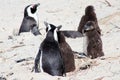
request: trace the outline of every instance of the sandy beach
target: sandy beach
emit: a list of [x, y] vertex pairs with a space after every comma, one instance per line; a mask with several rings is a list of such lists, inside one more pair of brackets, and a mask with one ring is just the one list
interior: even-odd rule
[[[120, 0], [1, 0], [0, 11], [0, 80], [120, 80], [120, 27]], [[39, 73], [31, 72], [34, 65], [34, 60], [37, 54], [39, 47], [41, 43], [45, 37], [45, 28], [44, 21], [57, 25], [62, 25], [62, 29], [60, 30], [77, 30], [79, 23], [81, 19], [82, 15], [84, 15], [85, 9], [88, 5], [93, 5], [98, 19], [98, 23], [102, 32], [102, 36], [101, 36], [103, 44], [103, 49], [105, 56], [101, 57], [102, 58], [90, 59], [75, 59], [76, 69], [76, 70], [70, 73], [69, 74], [68, 72], [66, 77], [53, 76], [49, 75], [46, 73]], [[21, 23], [23, 19], [24, 8], [28, 5], [30, 4], [34, 4], [35, 3], [40, 3], [40, 6], [38, 7], [39, 27], [40, 31], [43, 35], [35, 36], [30, 32], [24, 33], [19, 36], [16, 36], [20, 27]], [[66, 38], [66, 40], [71, 47], [73, 51], [82, 52], [83, 52], [83, 38], [76, 38], [74, 39], [70, 38]], [[79, 67], [85, 64], [90, 64], [90, 67], [84, 70], [80, 70]], [[16, 61], [21, 59], [25, 59], [25, 61], [18, 63]]]

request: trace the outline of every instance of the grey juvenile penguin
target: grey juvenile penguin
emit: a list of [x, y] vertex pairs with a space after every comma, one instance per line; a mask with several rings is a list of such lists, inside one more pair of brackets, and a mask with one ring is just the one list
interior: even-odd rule
[[103, 50], [102, 47], [102, 42], [101, 37], [98, 31], [97, 30], [97, 26], [95, 22], [93, 21], [89, 21], [84, 25], [83, 30], [84, 31], [82, 31], [85, 37], [84, 38], [84, 44], [85, 42], [84, 47], [84, 51], [89, 57], [93, 59], [99, 57], [104, 56]]

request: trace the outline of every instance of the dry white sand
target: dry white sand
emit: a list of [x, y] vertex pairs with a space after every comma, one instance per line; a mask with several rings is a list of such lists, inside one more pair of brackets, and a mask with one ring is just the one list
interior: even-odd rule
[[[110, 7], [106, 0], [1, 0], [0, 3], [0, 55], [0, 77], [4, 77], [8, 80], [120, 80], [120, 29], [120, 0], [107, 0], [111, 5]], [[105, 55], [102, 60], [100, 58], [92, 60], [91, 67], [85, 70], [79, 70], [70, 74], [69, 74], [65, 77], [53, 77], [45, 73], [37, 73], [31, 72], [32, 68], [34, 64], [34, 59], [38, 51], [38, 49], [42, 40], [43, 40], [45, 36], [45, 32], [43, 28], [45, 28], [43, 21], [46, 21], [52, 23], [56, 25], [63, 25], [62, 30], [77, 30], [78, 25], [80, 21], [81, 17], [84, 13], [85, 6], [92, 5], [95, 7], [95, 11], [97, 15], [99, 25], [102, 31], [102, 34], [103, 48]], [[41, 36], [33, 36], [30, 32], [21, 34], [20, 36], [14, 36], [15, 33], [19, 30], [23, 17], [23, 13], [25, 6], [26, 6], [33, 3], [39, 3], [41, 4], [38, 9], [39, 21], [40, 26], [38, 27], [40, 28], [43, 35]], [[68, 38], [67, 41], [71, 47], [74, 51], [82, 52], [83, 39], [81, 38], [72, 39]], [[76, 60], [77, 69], [78, 67], [82, 65], [88, 63], [88, 61], [83, 61], [84, 63], [83, 62], [82, 64], [82, 60]], [[21, 59], [25, 59], [23, 58], [27, 58], [27, 61], [24, 61], [20, 63], [16, 63], [15, 61]]]

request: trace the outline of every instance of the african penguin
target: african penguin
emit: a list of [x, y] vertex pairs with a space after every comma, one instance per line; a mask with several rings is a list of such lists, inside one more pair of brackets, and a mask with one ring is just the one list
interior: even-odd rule
[[18, 35], [20, 35], [20, 33], [24, 32], [28, 32], [31, 31], [36, 37], [36, 35], [40, 35], [42, 33], [40, 33], [38, 28], [39, 26], [39, 22], [37, 12], [37, 7], [41, 4], [37, 3], [39, 4], [32, 4], [27, 6], [24, 10], [24, 17], [21, 25], [19, 31]]
[[62, 27], [60, 26], [57, 27], [53, 25], [46, 22], [45, 23], [47, 32], [46, 37], [41, 44], [40, 47], [39, 51], [35, 59], [35, 72], [45, 72], [53, 76], [64, 76], [65, 72], [65, 68], [64, 63], [62, 58], [61, 53], [58, 42], [58, 38], [57, 31]]
[[94, 21], [96, 25], [96, 29], [101, 36], [101, 31], [99, 27], [96, 14], [94, 10], [94, 7], [91, 5], [90, 5], [86, 7], [85, 10], [85, 15], [83, 15], [79, 24], [78, 29], [79, 32], [82, 33], [82, 30], [87, 21]]
[[[58, 40], [57, 38], [61, 52], [61, 54], [63, 58], [65, 66], [65, 70], [66, 72], [70, 72], [75, 70], [75, 64], [73, 52], [71, 48], [67, 42], [66, 43], [65, 37], [63, 33], [64, 32], [59, 30], [57, 33], [58, 35]], [[47, 33], [49, 29], [49, 25], [48, 28], [47, 27], [46, 31]], [[46, 25], [47, 25], [47, 24], [46, 23]], [[53, 24], [52, 23], [52, 25], [53, 25]], [[62, 25], [61, 24], [61, 26], [62, 26]]]
[[85, 37], [84, 42], [85, 42], [84, 47], [85, 49], [83, 50], [87, 50], [85, 52], [87, 55], [88, 56], [93, 59], [99, 57], [104, 56], [103, 50], [102, 47], [102, 42], [101, 37], [98, 31], [97, 30], [97, 26], [95, 22], [93, 21], [90, 21], [86, 22], [86, 23], [84, 27], [83, 26], [83, 31], [82, 31]]
[[64, 34], [60, 31], [58, 31], [58, 41], [60, 48], [62, 57], [63, 57], [64, 62], [65, 66], [65, 70], [66, 72], [70, 72], [75, 70], [75, 66], [74, 53], [71, 48], [70, 46], [66, 41]]

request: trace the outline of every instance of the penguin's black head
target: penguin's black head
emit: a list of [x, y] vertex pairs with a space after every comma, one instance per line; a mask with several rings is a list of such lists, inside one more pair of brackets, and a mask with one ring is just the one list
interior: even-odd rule
[[53, 36], [53, 37], [57, 42], [58, 40], [58, 31], [61, 29], [62, 25], [56, 26], [52, 24], [46, 23], [48, 22], [44, 22], [44, 23], [46, 27], [47, 36]]
[[86, 7], [85, 10], [85, 15], [89, 15], [94, 13], [94, 7], [91, 5], [90, 5]]
[[44, 22], [44, 23], [46, 27], [46, 32], [50, 31], [48, 30], [53, 31], [57, 28], [57, 32], [58, 31], [61, 29], [62, 25], [56, 26], [52, 24], [50, 24], [46, 22]]
[[85, 33], [96, 29], [95, 22], [93, 21], [89, 21], [84, 25], [83, 29], [83, 33]]
[[29, 16], [36, 13], [37, 11], [37, 7], [41, 4], [39, 3], [35, 4], [32, 4], [27, 6], [24, 11], [24, 17], [27, 16]]

